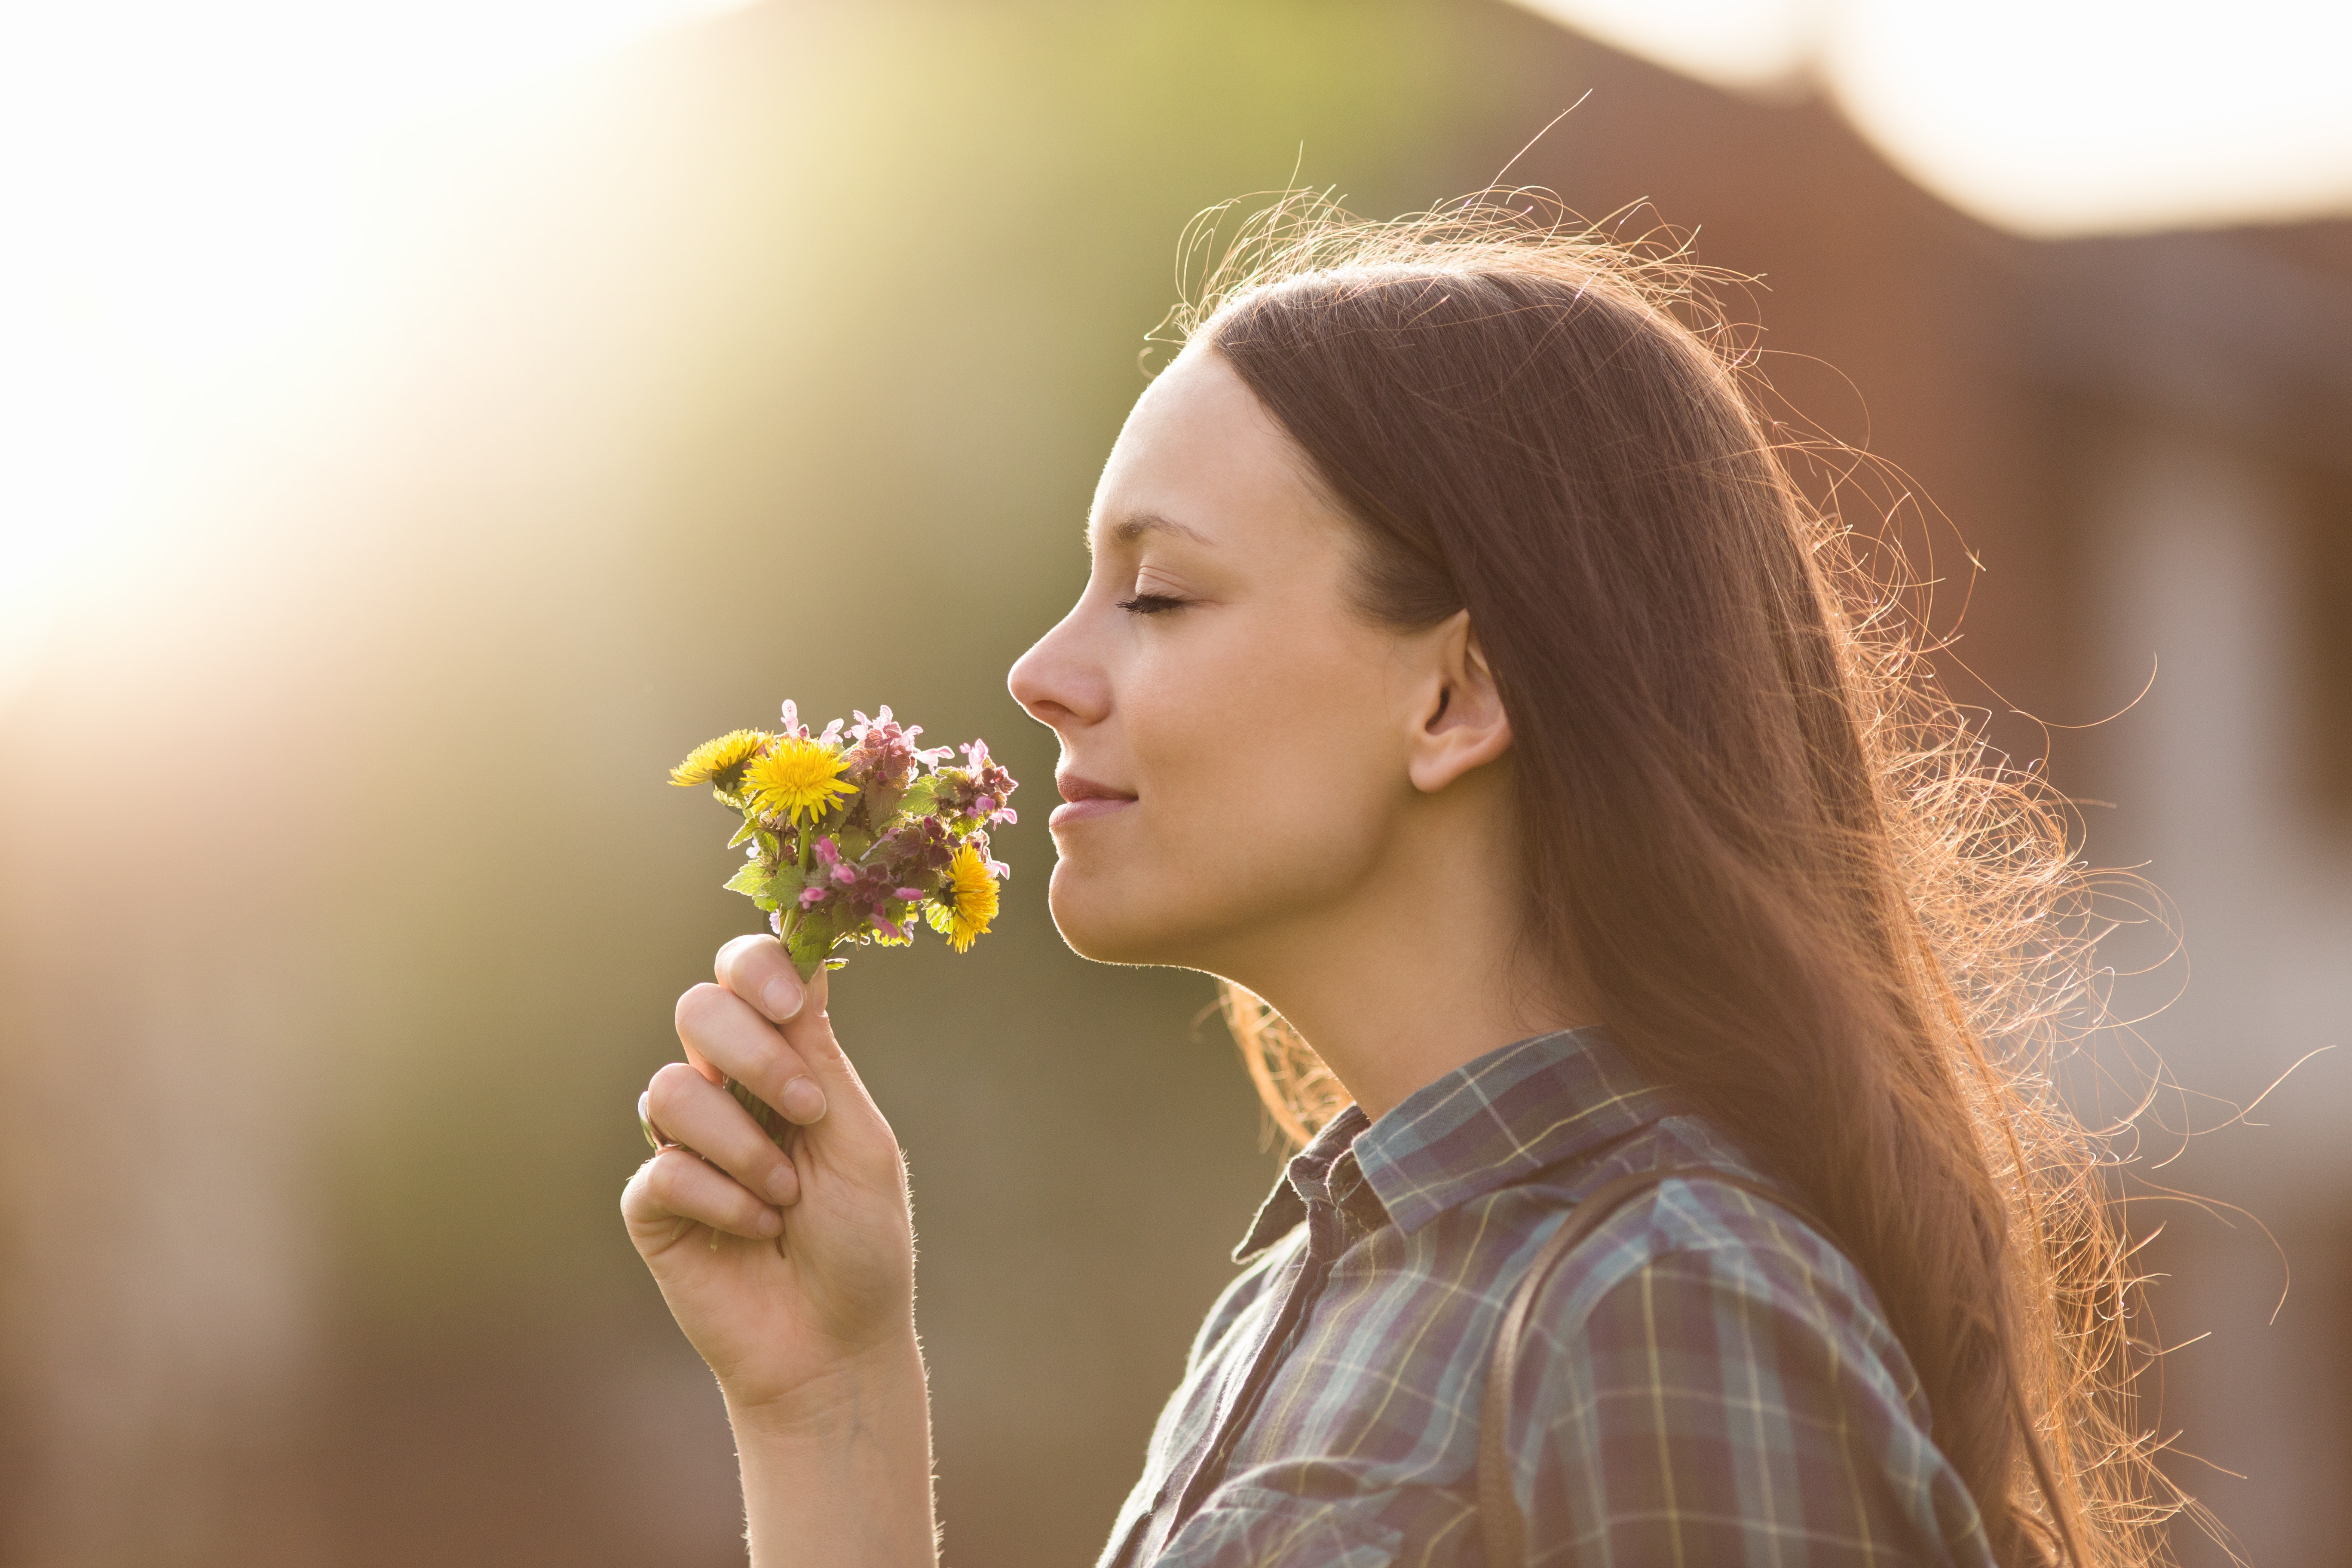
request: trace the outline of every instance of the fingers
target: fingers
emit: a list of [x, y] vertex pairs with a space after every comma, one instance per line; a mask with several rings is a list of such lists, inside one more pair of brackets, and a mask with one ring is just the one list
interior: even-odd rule
[[663, 1134], [719, 1167], [740, 1186], [774, 1205], [788, 1205], [799, 1198], [798, 1174], [791, 1161], [734, 1097], [682, 1062], [672, 1062], [656, 1072], [646, 1094], [645, 1114]]
[[812, 1070], [819, 1086], [829, 1094], [854, 1088], [856, 1077], [835, 1038], [826, 1009], [827, 972], [820, 968], [814, 979], [803, 984], [783, 947], [772, 936], [749, 935], [733, 939], [720, 949], [716, 966], [721, 986], [773, 1022]]
[[720, 1076], [737, 1080], [791, 1121], [805, 1125], [824, 1117], [827, 1096], [803, 1059], [764, 1016], [729, 988], [708, 983], [692, 987], [679, 998], [676, 1014], [677, 1032], [700, 1076], [713, 1082]]
[[721, 946], [715, 964], [717, 983], [751, 1005], [774, 1024], [782, 1025], [802, 1010], [805, 990], [790, 958], [774, 936], [755, 934], [738, 937]]
[[624, 1195], [624, 1214], [633, 1225], [649, 1226], [671, 1215], [694, 1221], [729, 1234], [753, 1238], [774, 1237], [784, 1228], [780, 1212], [761, 1201], [722, 1172], [681, 1148], [656, 1154], [630, 1184]]

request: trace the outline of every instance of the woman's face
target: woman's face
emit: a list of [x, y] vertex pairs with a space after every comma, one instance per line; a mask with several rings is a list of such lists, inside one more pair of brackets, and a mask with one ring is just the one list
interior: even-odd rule
[[1015, 664], [1008, 684], [1027, 712], [1055, 729], [1061, 742], [1051, 909], [1074, 950], [1102, 962], [1185, 965], [1246, 979], [1250, 952], [1288, 934], [1304, 934], [1351, 900], [1411, 898], [1387, 850], [1415, 791], [1406, 771], [1417, 698], [1398, 655], [1405, 640], [1354, 608], [1349, 591], [1350, 528], [1307, 479], [1307, 461], [1220, 354], [1197, 346], [1185, 352], [1139, 398], [1108, 460], [1089, 516], [1090, 580], [1074, 609]]

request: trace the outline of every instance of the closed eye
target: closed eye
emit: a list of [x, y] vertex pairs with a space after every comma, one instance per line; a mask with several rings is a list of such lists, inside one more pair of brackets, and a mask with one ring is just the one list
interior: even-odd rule
[[1180, 608], [1191, 602], [1184, 599], [1161, 594], [1141, 593], [1117, 604], [1117, 608], [1139, 615], [1155, 615]]

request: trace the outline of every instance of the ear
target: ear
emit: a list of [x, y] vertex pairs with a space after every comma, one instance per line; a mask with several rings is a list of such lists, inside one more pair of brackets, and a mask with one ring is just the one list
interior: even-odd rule
[[1511, 728], [1490, 667], [1471, 627], [1466, 609], [1425, 633], [1425, 664], [1416, 683], [1422, 692], [1409, 744], [1408, 775], [1415, 788], [1426, 794], [1438, 793], [1469, 772], [1502, 757], [1513, 744]]

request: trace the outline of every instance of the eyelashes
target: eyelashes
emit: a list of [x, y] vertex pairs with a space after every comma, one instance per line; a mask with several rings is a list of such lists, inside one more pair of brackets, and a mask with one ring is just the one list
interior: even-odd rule
[[1148, 616], [1160, 614], [1184, 606], [1189, 601], [1171, 595], [1148, 593], [1139, 593], [1126, 600], [1118, 602], [1116, 607], [1135, 614]]

